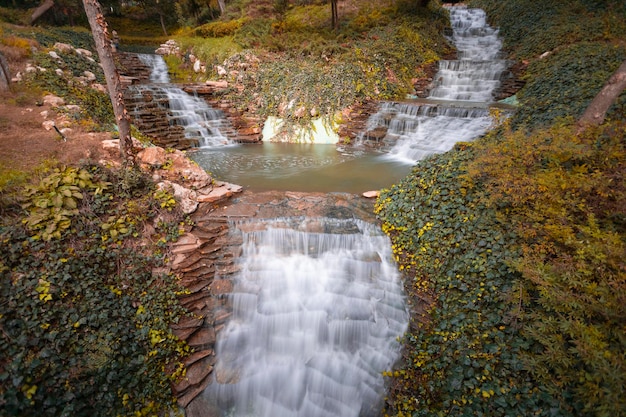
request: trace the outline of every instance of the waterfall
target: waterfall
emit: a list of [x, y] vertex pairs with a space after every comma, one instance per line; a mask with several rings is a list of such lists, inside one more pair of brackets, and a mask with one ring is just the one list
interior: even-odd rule
[[167, 65], [165, 61], [161, 55], [153, 54], [137, 54], [137, 55], [141, 62], [150, 68], [150, 82], [153, 83], [163, 84], [164, 83], [170, 83], [170, 79]]
[[451, 25], [453, 30], [452, 41], [456, 47], [458, 60], [440, 62], [439, 71], [436, 76], [435, 87], [431, 92], [430, 98], [449, 100], [471, 101], [485, 103], [493, 100], [493, 91], [499, 86], [501, 76], [507, 68], [507, 62], [499, 58], [502, 43], [498, 35], [498, 30], [490, 27], [486, 22], [486, 13], [480, 9], [472, 9], [461, 6], [449, 7]]
[[458, 60], [442, 60], [439, 64], [439, 69], [433, 82], [433, 87], [428, 98], [416, 101], [399, 103], [395, 102], [383, 103], [379, 111], [369, 119], [366, 131], [384, 128], [387, 132], [383, 142], [388, 145], [390, 158], [412, 163], [421, 160], [434, 153], [447, 152], [459, 141], [470, 141], [484, 134], [491, 124], [489, 109], [495, 89], [499, 86], [502, 75], [507, 69], [507, 62], [499, 58], [502, 44], [497, 31], [486, 23], [486, 16], [484, 10], [468, 8], [464, 6], [449, 6], [450, 21], [453, 32], [451, 39], [458, 51]]
[[196, 96], [190, 95], [180, 88], [170, 84], [170, 80], [166, 63], [160, 55], [152, 54], [138, 54], [139, 59], [151, 69], [150, 79], [151, 84], [136, 85], [128, 87], [144, 97], [151, 96], [158, 105], [167, 109], [169, 124], [183, 127], [185, 138], [198, 140], [200, 147], [211, 147], [222, 146], [230, 143], [229, 139], [222, 133], [230, 127], [222, 111], [213, 108], [204, 100]]
[[219, 333], [216, 347], [217, 361], [214, 380], [204, 393], [205, 399], [229, 416], [300, 417], [351, 417], [380, 416], [385, 389], [382, 372], [390, 369], [399, 356], [400, 344], [397, 339], [406, 329], [408, 318], [399, 274], [393, 261], [388, 238], [376, 226], [357, 220], [342, 220], [326, 218], [290, 218], [237, 224], [244, 241], [240, 272], [236, 278], [231, 296], [233, 314], [225, 329]]

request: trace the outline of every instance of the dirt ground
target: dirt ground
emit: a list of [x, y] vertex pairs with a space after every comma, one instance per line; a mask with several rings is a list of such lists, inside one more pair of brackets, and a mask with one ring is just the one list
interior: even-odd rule
[[9, 92], [0, 94], [0, 172], [7, 169], [28, 171], [46, 162], [57, 162], [63, 164], [76, 163], [84, 159], [91, 159], [98, 160], [102, 152], [100, 144], [102, 140], [111, 139], [111, 134], [104, 132], [87, 132], [81, 127], [77, 125], [68, 126], [71, 130], [67, 132], [65, 142], [54, 129], [46, 130], [43, 125], [44, 120], [58, 120], [58, 114], [48, 105], [37, 105], [35, 99], [30, 103], [14, 104], [15, 98], [13, 93]]

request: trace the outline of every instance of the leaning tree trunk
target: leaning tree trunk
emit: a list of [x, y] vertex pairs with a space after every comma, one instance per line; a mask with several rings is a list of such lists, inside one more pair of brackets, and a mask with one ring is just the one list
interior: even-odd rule
[[220, 9], [220, 15], [222, 15], [222, 17], [225, 13], [225, 9], [226, 9], [225, 5], [225, 1], [223, 0], [218, 0], [218, 5]]
[[45, 2], [35, 9], [31, 16], [30, 23], [31, 25], [40, 17], [51, 8], [54, 6], [54, 0], [46, 0]]
[[132, 144], [132, 139], [130, 131], [130, 118], [125, 107], [119, 74], [117, 70], [113, 56], [111, 42], [105, 20], [100, 5], [97, 0], [82, 0], [85, 10], [93, 35], [96, 45], [97, 52], [105, 75], [108, 90], [112, 103], [115, 116], [119, 131], [120, 141], [120, 151], [122, 160], [125, 165], [135, 166], [135, 156]]
[[159, 13], [161, 27], [165, 36], [169, 36], [166, 27], [163, 13]]
[[611, 105], [616, 101], [619, 96], [626, 88], [626, 60], [621, 65], [611, 76], [600, 92], [596, 96], [589, 105], [578, 121], [579, 129], [583, 130], [586, 126], [599, 125], [604, 121], [606, 114]]
[[9, 90], [11, 80], [9, 68], [8, 63], [4, 56], [0, 51], [0, 91], [5, 91]]

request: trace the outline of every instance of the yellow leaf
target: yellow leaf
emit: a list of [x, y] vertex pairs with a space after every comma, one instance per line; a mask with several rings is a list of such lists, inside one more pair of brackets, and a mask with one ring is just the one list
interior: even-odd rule
[[27, 399], [31, 400], [34, 394], [35, 394], [37, 390], [37, 386], [35, 385], [29, 387], [28, 385], [24, 385], [21, 389]]

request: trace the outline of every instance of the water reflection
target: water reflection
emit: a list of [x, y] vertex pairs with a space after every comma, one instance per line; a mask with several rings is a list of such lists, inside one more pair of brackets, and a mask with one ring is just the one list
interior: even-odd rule
[[256, 191], [274, 190], [314, 192], [343, 192], [356, 193], [388, 187], [397, 182], [410, 172], [411, 165], [394, 160], [383, 154], [375, 153], [361, 149], [343, 149], [331, 144], [306, 144], [264, 143], [256, 145], [243, 145], [201, 149], [190, 155], [198, 164], [221, 180], [237, 184]]

